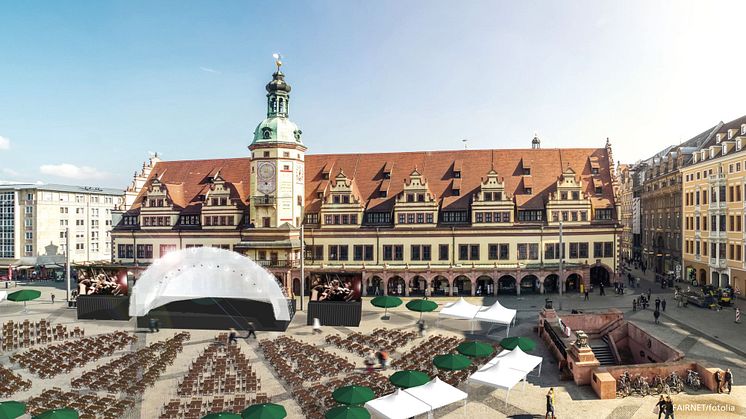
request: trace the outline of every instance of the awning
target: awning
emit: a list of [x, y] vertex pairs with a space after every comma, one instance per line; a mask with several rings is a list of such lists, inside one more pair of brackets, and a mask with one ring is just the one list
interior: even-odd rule
[[242, 241], [235, 245], [234, 244], [234, 248], [238, 248], [245, 249], [249, 248], [256, 249], [262, 249], [281, 248], [283, 249], [300, 248], [301, 244], [300, 240], [296, 239], [289, 239], [291, 240], [267, 241]]
[[28, 269], [32, 269], [35, 267], [27, 265], [22, 265], [20, 266], [13, 266], [13, 268], [17, 270]]

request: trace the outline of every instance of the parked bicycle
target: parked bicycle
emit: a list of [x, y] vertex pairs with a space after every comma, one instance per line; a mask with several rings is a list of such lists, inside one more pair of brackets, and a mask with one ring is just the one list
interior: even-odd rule
[[699, 375], [696, 371], [690, 370], [688, 370], [686, 379], [685, 384], [695, 390], [699, 390], [701, 387], [701, 381]]
[[678, 375], [674, 370], [669, 376], [667, 380], [668, 385], [671, 390], [677, 393], [679, 393], [683, 391], [683, 383]]
[[633, 392], [642, 396], [647, 396], [650, 392], [650, 387], [647, 381], [647, 378], [637, 374], [634, 379], [631, 386]]
[[670, 389], [668, 385], [663, 378], [659, 375], [654, 375], [652, 382], [652, 389], [658, 394], [670, 394]]
[[625, 397], [630, 395], [632, 390], [631, 385], [631, 379], [628, 371], [625, 371], [620, 377], [617, 382], [617, 397]]

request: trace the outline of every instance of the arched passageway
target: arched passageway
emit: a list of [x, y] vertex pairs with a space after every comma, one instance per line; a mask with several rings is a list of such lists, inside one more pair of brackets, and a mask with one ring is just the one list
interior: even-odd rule
[[603, 284], [605, 286], [610, 286], [610, 275], [607, 269], [603, 266], [595, 266], [590, 269], [590, 281], [593, 286], [599, 286]]
[[449, 294], [448, 287], [449, 289], [449, 282], [446, 277], [439, 275], [432, 279], [431, 284], [431, 295], [435, 296], [439, 295], [443, 296]]
[[521, 294], [528, 293], [539, 293], [540, 289], [540, 285], [538, 277], [532, 274], [531, 275], [527, 275], [522, 278], [520, 283], [521, 289]]
[[427, 284], [425, 278], [419, 275], [417, 275], [410, 279], [410, 295], [415, 296], [424, 296]]
[[404, 279], [398, 276], [393, 276], [388, 281], [388, 295], [397, 295], [397, 296], [405, 294], [405, 283]]
[[472, 285], [470, 279], [467, 277], [462, 275], [454, 278], [454, 295], [471, 295], [471, 289]]
[[515, 295], [517, 291], [516, 288], [516, 279], [511, 275], [502, 275], [498, 280], [498, 293], [507, 294], [511, 293]]
[[477, 278], [476, 295], [494, 295], [494, 282], [492, 278], [486, 275], [484, 275]]
[[559, 276], [556, 274], [549, 274], [544, 280], [544, 293], [556, 293], [559, 291], [558, 286], [559, 288]]
[[571, 273], [573, 274], [568, 275], [566, 280], [565, 289], [567, 292], [574, 291], [579, 291], [579, 288], [581, 283], [581, 279], [580, 275], [576, 273]]

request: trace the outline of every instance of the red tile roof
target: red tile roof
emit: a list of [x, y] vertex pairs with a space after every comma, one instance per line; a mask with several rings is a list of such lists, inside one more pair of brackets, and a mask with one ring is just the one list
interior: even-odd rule
[[[436, 151], [387, 153], [331, 154], [306, 155], [306, 212], [318, 212], [321, 202], [317, 194], [327, 188], [329, 180], [324, 179], [323, 172], [343, 170], [347, 177], [354, 180], [358, 192], [366, 204], [366, 209], [376, 211], [390, 210], [410, 173], [416, 168], [427, 182], [428, 186], [445, 210], [467, 209], [472, 194], [478, 190], [482, 179], [493, 168], [504, 181], [507, 195], [516, 198], [517, 203], [527, 209], [543, 208], [549, 194], [556, 189], [556, 183], [565, 167], [571, 167], [584, 182], [585, 192], [591, 197], [594, 207], [610, 207], [614, 205], [614, 197], [606, 148], [569, 148], [565, 149], [515, 149]], [[176, 206], [195, 212], [201, 205], [200, 195], [207, 193], [210, 178], [218, 171], [231, 187], [231, 198], [243, 205], [249, 205], [250, 158], [243, 158], [157, 162], [145, 186], [157, 175], [166, 186]], [[603, 195], [594, 195], [590, 160], [599, 162], [601, 169], [596, 177], [603, 181]], [[525, 195], [522, 183], [526, 162], [531, 166], [531, 195]], [[144, 195], [142, 191], [132, 209], [138, 209]], [[460, 184], [459, 195], [454, 195], [453, 184]], [[460, 167], [460, 178], [455, 178], [453, 168]], [[380, 197], [380, 190], [388, 189], [387, 197]], [[384, 179], [385, 169], [390, 170], [390, 179]]]

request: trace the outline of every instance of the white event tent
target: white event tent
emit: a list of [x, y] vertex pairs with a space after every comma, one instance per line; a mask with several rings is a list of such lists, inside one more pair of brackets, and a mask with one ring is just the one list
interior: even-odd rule
[[403, 390], [397, 389], [394, 393], [366, 402], [364, 406], [370, 412], [382, 417], [392, 419], [405, 419], [430, 412], [432, 409], [430, 405], [415, 397]]
[[[507, 404], [510, 390], [522, 380], [525, 380], [527, 372], [514, 369], [505, 362], [498, 360], [496, 363], [489, 367], [481, 369], [471, 375], [466, 381], [471, 384], [479, 384], [486, 385], [500, 389], [506, 389], [505, 403]], [[525, 381], [524, 382], [525, 389]]]
[[7, 297], [7, 292], [3, 291], [0, 291], [0, 301], [2, 301], [6, 299]]
[[451, 303], [445, 305], [443, 309], [439, 312], [439, 317], [445, 317], [459, 319], [470, 320], [473, 333], [474, 321], [481, 321], [499, 324], [503, 324], [507, 326], [506, 336], [509, 335], [510, 324], [515, 320], [517, 310], [505, 308], [497, 300], [492, 306], [479, 306], [469, 303], [462, 296], [458, 301]]
[[390, 419], [406, 419], [422, 413], [428, 413], [428, 417], [432, 417], [432, 411], [450, 404], [467, 399], [468, 395], [464, 392], [436, 378], [423, 385], [403, 390], [399, 389], [395, 393], [367, 402], [364, 406], [378, 416]]
[[132, 288], [129, 311], [130, 316], [145, 316], [150, 310], [172, 302], [210, 297], [217, 298], [231, 298], [246, 299], [271, 303], [276, 320], [290, 321], [290, 313], [286, 298], [274, 276], [250, 259], [232, 251], [211, 247], [199, 247], [170, 252], [153, 263], [142, 275]]
[[540, 377], [543, 358], [525, 353], [521, 348], [517, 346], [512, 350], [504, 350], [479, 369], [482, 370], [489, 368], [499, 362], [507, 362], [510, 368], [529, 373], [532, 371], [538, 366], [538, 375]]

